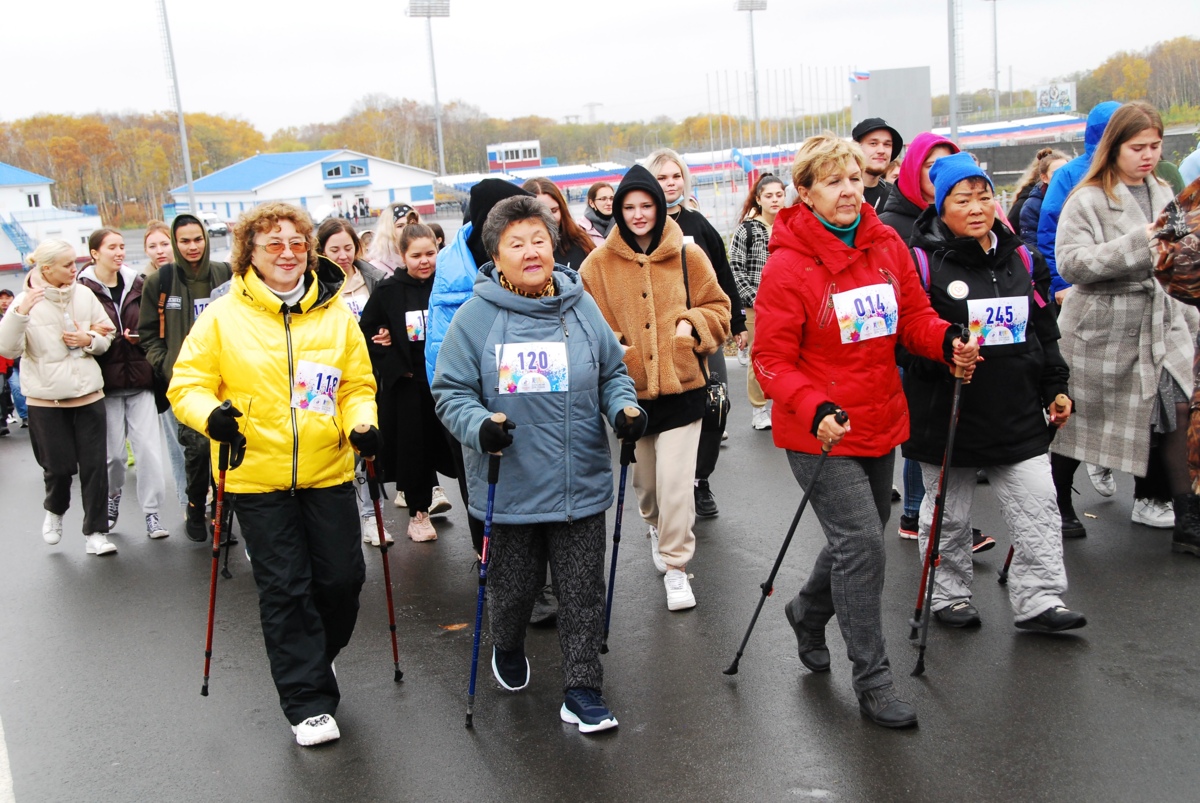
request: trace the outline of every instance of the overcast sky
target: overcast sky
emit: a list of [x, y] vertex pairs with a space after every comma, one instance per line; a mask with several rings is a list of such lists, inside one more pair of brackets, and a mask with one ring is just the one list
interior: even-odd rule
[[[463, 100], [496, 117], [577, 115], [586, 123], [592, 102], [597, 120], [648, 120], [663, 113], [677, 120], [717, 105], [716, 84], [748, 76], [750, 53], [746, 14], [734, 11], [734, 0], [451, 0], [451, 17], [432, 21], [441, 101]], [[367, 2], [219, 0], [166, 0], [185, 110], [241, 117], [269, 136], [280, 127], [337, 120], [364, 94], [381, 93], [428, 102], [432, 99], [425, 21], [405, 16], [406, 0]], [[6, 0], [2, 14], [5, 31], [1, 52], [7, 78], [0, 94], [0, 121], [39, 114], [165, 110], [171, 105], [155, 0]], [[754, 13], [762, 115], [777, 108], [848, 105], [848, 71], [930, 65], [934, 95], [948, 91], [947, 0], [892, 0], [880, 3], [801, 0], [769, 0], [767, 11]], [[1015, 88], [1030, 88], [1076, 69], [1094, 68], [1117, 50], [1140, 50], [1170, 36], [1200, 36], [1198, 0], [1157, 0], [1141, 10], [1129, 0], [999, 0], [1001, 90], [1008, 90], [1010, 64]], [[964, 47], [960, 90], [992, 85], [992, 1], [962, 0]], [[780, 81], [789, 69], [794, 91], [779, 83], [768, 94], [767, 73]], [[817, 99], [801, 96], [801, 83], [819, 83]]]

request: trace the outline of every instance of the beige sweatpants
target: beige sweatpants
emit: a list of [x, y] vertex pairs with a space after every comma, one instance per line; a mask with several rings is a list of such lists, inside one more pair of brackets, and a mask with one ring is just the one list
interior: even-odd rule
[[659, 550], [666, 565], [671, 568], [683, 569], [694, 555], [695, 537], [692, 529], [695, 517], [694, 481], [702, 420], [690, 424], [653, 435], [646, 435], [637, 441], [634, 471], [634, 485], [642, 518], [658, 531]]
[[[766, 406], [767, 400], [756, 377], [752, 360], [747, 369], [747, 394], [752, 407], [760, 409]], [[744, 309], [746, 320], [746, 331], [748, 343], [747, 347], [752, 349], [754, 336], [754, 310], [748, 307]]]

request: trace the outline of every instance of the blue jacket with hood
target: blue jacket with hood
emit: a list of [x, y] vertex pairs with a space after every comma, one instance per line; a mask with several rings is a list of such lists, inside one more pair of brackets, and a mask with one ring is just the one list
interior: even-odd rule
[[1089, 112], [1085, 134], [1085, 152], [1061, 167], [1056, 171], [1042, 201], [1037, 230], [1037, 246], [1050, 268], [1051, 278], [1050, 290], [1052, 295], [1071, 286], [1059, 276], [1056, 265], [1055, 248], [1058, 221], [1069, 194], [1085, 175], [1109, 120], [1121, 104], [1113, 100], [1099, 104]]
[[439, 351], [456, 311], [471, 297], [474, 283], [478, 272], [475, 260], [467, 244], [472, 228], [472, 223], [465, 223], [458, 231], [451, 243], [438, 254], [434, 279], [430, 297], [426, 326], [425, 360], [427, 377], [432, 387]]
[[[497, 267], [490, 261], [479, 270], [474, 280], [474, 297], [461, 306], [446, 332], [441, 357], [431, 387], [439, 419], [462, 445], [472, 515], [482, 520], [487, 493], [488, 456], [480, 451], [479, 430], [484, 421], [495, 412], [503, 412], [515, 425], [512, 445], [504, 449], [492, 520], [503, 525], [569, 521], [602, 513], [613, 504], [612, 461], [604, 418], [614, 425], [622, 408], [638, 405], [634, 384], [623, 363], [623, 348], [575, 271], [556, 265], [553, 274], [556, 290], [553, 297], [528, 298], [500, 287]], [[517, 392], [501, 394], [497, 350], [502, 344], [565, 343], [568, 364], [567, 389], [559, 392]]]

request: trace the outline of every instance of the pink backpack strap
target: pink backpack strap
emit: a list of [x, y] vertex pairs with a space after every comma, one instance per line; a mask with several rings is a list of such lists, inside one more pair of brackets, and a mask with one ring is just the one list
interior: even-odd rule
[[[1025, 245], [1021, 245], [1017, 252], [1030, 276], [1031, 282], [1033, 286], [1033, 273], [1034, 267], [1031, 253]], [[1033, 290], [1034, 299], [1038, 306], [1043, 308], [1048, 304], [1034, 285]]]
[[920, 280], [928, 295], [929, 291], [929, 264], [928, 257], [924, 249], [917, 247], [913, 247], [912, 249], [916, 262], [917, 269]]

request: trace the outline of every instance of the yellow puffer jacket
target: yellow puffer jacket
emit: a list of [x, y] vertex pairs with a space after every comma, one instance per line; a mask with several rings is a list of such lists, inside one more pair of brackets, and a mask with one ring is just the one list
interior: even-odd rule
[[[345, 274], [333, 263], [321, 257], [316, 272], [304, 277], [309, 285], [295, 312], [282, 313], [283, 304], [252, 270], [234, 278], [230, 292], [214, 301], [197, 319], [183, 345], [167, 393], [179, 421], [200, 432], [206, 432], [208, 415], [227, 398], [244, 415], [236, 421], [248, 441], [244, 464], [227, 474], [226, 489], [233, 493], [260, 493], [292, 489], [330, 487], [353, 480], [354, 456], [347, 437], [358, 424], [377, 425], [376, 386], [364, 337], [338, 292]], [[215, 475], [218, 451], [212, 448]]]

